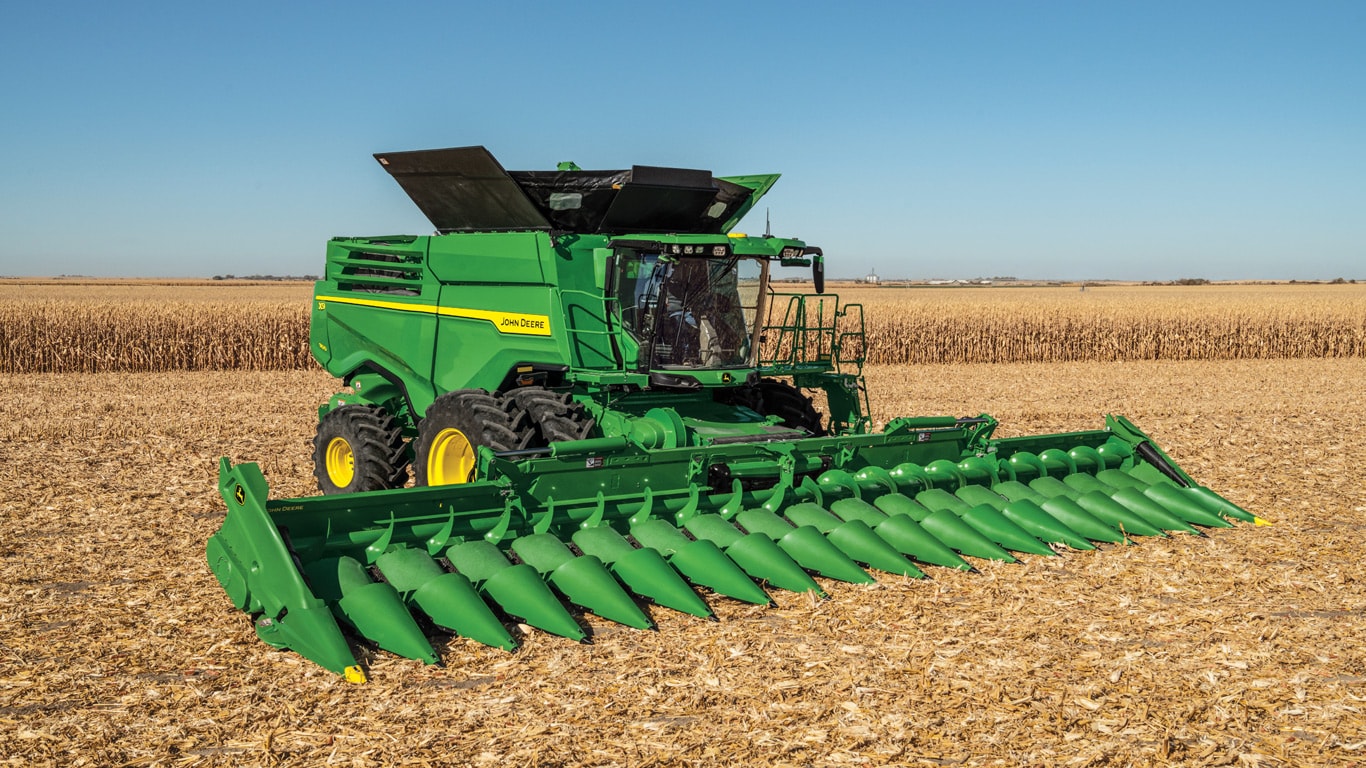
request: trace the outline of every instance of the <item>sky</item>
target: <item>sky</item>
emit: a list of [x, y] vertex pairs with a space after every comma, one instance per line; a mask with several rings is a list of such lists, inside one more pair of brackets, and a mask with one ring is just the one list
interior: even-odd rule
[[9, 155], [0, 173], [0, 276], [59, 275], [178, 277], [320, 274], [326, 239], [343, 235], [428, 234], [432, 227], [371, 156], [378, 152], [484, 144], [509, 170], [551, 169], [566, 159], [595, 170], [657, 165], [707, 169], [719, 175], [781, 172], [784, 177], [739, 229], [760, 234], [767, 210], [774, 233], [822, 246], [831, 277], [1099, 279], [1366, 279], [1366, 2], [1148, 1], [679, 2], [309, 3], [62, 2], [0, 4], [0, 143]]

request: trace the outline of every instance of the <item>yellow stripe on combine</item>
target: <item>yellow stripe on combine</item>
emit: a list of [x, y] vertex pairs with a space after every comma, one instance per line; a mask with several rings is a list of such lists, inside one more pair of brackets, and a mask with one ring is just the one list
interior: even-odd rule
[[324, 311], [328, 302], [347, 304], [468, 319], [489, 321], [500, 333], [509, 334], [551, 336], [549, 317], [545, 315], [503, 312], [467, 308], [445, 307], [361, 298], [333, 296], [316, 296], [317, 308]]

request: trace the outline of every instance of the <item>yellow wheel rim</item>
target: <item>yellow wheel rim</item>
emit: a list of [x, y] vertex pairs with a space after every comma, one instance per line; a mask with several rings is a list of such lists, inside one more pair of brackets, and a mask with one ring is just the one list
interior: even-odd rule
[[475, 450], [471, 443], [459, 429], [447, 428], [439, 432], [434, 439], [429, 453], [427, 465], [427, 477], [429, 485], [461, 484], [469, 481], [475, 467]]
[[325, 469], [330, 480], [337, 488], [345, 488], [353, 482], [355, 475], [355, 460], [353, 448], [346, 439], [341, 437], [335, 437], [327, 445], [325, 456]]

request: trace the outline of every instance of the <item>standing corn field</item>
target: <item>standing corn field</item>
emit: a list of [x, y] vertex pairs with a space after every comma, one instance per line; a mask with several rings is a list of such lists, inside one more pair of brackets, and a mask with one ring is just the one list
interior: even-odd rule
[[[847, 301], [864, 304], [869, 364], [937, 364], [1330, 358], [1366, 357], [1366, 285], [1298, 285], [1100, 286], [1081, 293], [1072, 287], [839, 288]], [[182, 281], [105, 283], [33, 282], [0, 283], [0, 373], [157, 372], [188, 370], [302, 370], [312, 366], [308, 348], [308, 283], [253, 284]]]
[[309, 367], [307, 283], [221, 284], [206, 282], [153, 282], [115, 281], [108, 283], [37, 283], [0, 284], [0, 373], [65, 373], [160, 372], [194, 370], [295, 370]]
[[1221, 285], [1189, 287], [1159, 286], [1106, 286], [1082, 292], [1070, 287], [1024, 288], [885, 288], [844, 290], [845, 299], [865, 304], [870, 364], [1004, 363], [1033, 362], [1102, 362], [1132, 360], [1205, 360], [1360, 357], [1366, 354], [1366, 285]]

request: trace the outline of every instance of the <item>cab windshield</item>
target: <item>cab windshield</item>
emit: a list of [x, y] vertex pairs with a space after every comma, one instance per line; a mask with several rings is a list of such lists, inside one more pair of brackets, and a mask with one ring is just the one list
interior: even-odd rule
[[618, 254], [616, 283], [622, 323], [640, 347], [640, 361], [648, 360], [650, 369], [703, 369], [752, 367], [762, 279], [767, 267], [767, 260], [735, 256], [716, 258], [665, 256], [655, 253], [629, 251]]

